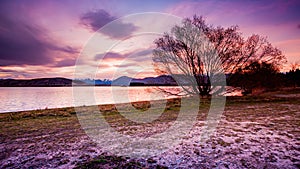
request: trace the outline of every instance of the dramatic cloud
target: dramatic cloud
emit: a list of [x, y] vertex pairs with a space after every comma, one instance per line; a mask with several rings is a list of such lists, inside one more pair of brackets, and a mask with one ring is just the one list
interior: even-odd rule
[[[147, 30], [143, 27], [156, 28], [165, 27], [165, 25], [154, 21], [148, 24], [148, 17], [137, 20], [125, 21], [117, 18], [130, 14], [153, 11], [168, 13], [183, 17], [191, 17], [195, 14], [204, 16], [209, 24], [225, 26], [239, 25], [244, 36], [248, 36], [253, 33], [267, 36], [272, 44], [282, 50], [288, 59], [290, 64], [299, 60], [300, 53], [299, 49], [300, 29], [299, 17], [300, 13], [299, 7], [300, 1], [294, 0], [288, 1], [276, 0], [254, 1], [234, 1], [197, 1], [193, 0], [181, 1], [92, 1], [59, 1], [47, 0], [43, 1], [29, 0], [17, 0], [13, 1], [1, 0], [0, 5], [0, 78], [20, 78], [53, 77], [59, 76], [72, 78], [75, 62], [77, 66], [82, 66], [84, 70], [100, 66], [99, 76], [106, 78], [117, 69], [131, 74], [131, 70], [140, 69], [139, 64], [150, 68], [152, 49], [145, 49], [153, 36], [135, 36], [125, 40], [105, 56], [101, 54], [94, 56], [93, 48], [85, 54], [87, 58], [76, 61], [80, 47], [84, 46], [91, 35], [100, 28], [96, 36], [102, 36], [104, 41], [95, 41], [95, 51], [101, 51], [102, 47], [115, 40], [125, 39], [137, 32]], [[166, 25], [170, 22], [166, 21]]]
[[50, 64], [55, 62], [55, 56], [52, 54], [60, 55], [60, 56], [73, 54], [77, 53], [77, 50], [69, 46], [61, 45], [57, 42], [51, 38], [49, 32], [37, 25], [28, 20], [16, 18], [13, 17], [4, 11], [0, 12], [0, 66], [21, 65], [45, 65]]
[[116, 20], [117, 18], [113, 16], [112, 17], [109, 13], [102, 9], [99, 10], [85, 13], [81, 16], [80, 21], [83, 25], [92, 31], [95, 32], [97, 31], [105, 25], [113, 21], [114, 21], [112, 25], [110, 25], [109, 29], [108, 27], [104, 27], [104, 28], [100, 30], [101, 33], [110, 37], [113, 38], [117, 39], [126, 37], [132, 34], [137, 28], [136, 26], [130, 23], [124, 23], [120, 20]]
[[0, 68], [0, 72], [5, 73], [14, 73], [19, 71], [13, 70], [9, 70]]
[[82, 24], [83, 24], [89, 28], [93, 31], [97, 31], [97, 30], [105, 25], [110, 22], [116, 19], [116, 18], [112, 16], [104, 10], [102, 9], [92, 12], [88, 12], [82, 15], [80, 19], [81, 19]]

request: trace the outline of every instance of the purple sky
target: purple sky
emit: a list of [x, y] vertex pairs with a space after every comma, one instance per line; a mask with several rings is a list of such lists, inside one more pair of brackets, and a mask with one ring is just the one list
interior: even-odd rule
[[[39, 1], [23, 0], [7, 1], [1, 0], [0, 5], [0, 78], [27, 78], [50, 77], [63, 77], [72, 78], [76, 60], [83, 48], [95, 31], [114, 20], [130, 14], [146, 12], [160, 12], [172, 14], [181, 17], [190, 17], [195, 14], [204, 16], [208, 24], [225, 26], [238, 25], [243, 35], [248, 36], [254, 33], [267, 36], [269, 41], [275, 46], [282, 50], [288, 59], [288, 63], [283, 67], [282, 71], [288, 70], [290, 64], [300, 62], [300, 1], [180, 1], [141, 1], [137, 0], [123, 1], [106, 0], [100, 1], [76, 1], [72, 0], [56, 1]], [[143, 41], [147, 42], [147, 37], [138, 37], [127, 41], [114, 51], [109, 52], [102, 61], [96, 76], [98, 78], [111, 78], [116, 70], [120, 70], [129, 76], [135, 73], [138, 67], [135, 67], [137, 63], [144, 63], [146, 65], [151, 65], [149, 57], [151, 53], [148, 48], [142, 48]], [[120, 39], [132, 35], [140, 29], [136, 23], [125, 23], [119, 21], [115, 30], [102, 30], [101, 34], [106, 37], [108, 42], [111, 39]], [[86, 61], [87, 66], [98, 66], [99, 57], [103, 57], [103, 53], [94, 54], [92, 61]], [[139, 72], [139, 77], [154, 75], [150, 66], [143, 72]], [[126, 47], [126, 43], [140, 46], [140, 50], [137, 48]], [[135, 59], [125, 62], [121, 60], [129, 56]], [[141, 42], [141, 44], [136, 44], [136, 42]], [[85, 75], [92, 78], [93, 76]]]

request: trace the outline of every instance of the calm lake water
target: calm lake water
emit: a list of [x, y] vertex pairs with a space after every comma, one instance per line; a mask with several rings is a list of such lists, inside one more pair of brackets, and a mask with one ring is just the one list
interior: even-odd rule
[[[73, 91], [73, 87], [0, 87], [0, 113], [9, 112], [50, 108], [57, 108], [77, 106], [87, 105], [104, 104], [117, 103], [121, 103], [137, 101], [156, 100], [161, 99], [170, 98], [170, 96], [166, 96], [166, 94], [161, 92], [154, 87], [112, 87], [109, 86], [105, 87], [75, 87]], [[178, 90], [178, 88], [169, 87], [170, 90]]]
[[[112, 104], [117, 103], [125, 103], [139, 101], [144, 101], [157, 100], [175, 97], [176, 96], [170, 96], [154, 87], [109, 87], [111, 86], [103, 87], [95, 87], [91, 86], [91, 87], [27, 87], [0, 87], [0, 113], [42, 109], [49, 108], [57, 108], [90, 105]], [[171, 92], [180, 91], [180, 87], [160, 87]], [[228, 95], [240, 95], [240, 91], [235, 93], [225, 94]]]

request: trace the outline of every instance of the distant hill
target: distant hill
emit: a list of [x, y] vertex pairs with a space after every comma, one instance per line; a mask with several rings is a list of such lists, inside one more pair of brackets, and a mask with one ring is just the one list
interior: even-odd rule
[[95, 80], [91, 79], [82, 79], [78, 80], [73, 80], [73, 84], [77, 85], [76, 84], [84, 83], [86, 85], [91, 85], [102, 86], [106, 86], [111, 85], [112, 81], [108, 79], [101, 80], [99, 79]]
[[176, 81], [171, 77], [173, 76], [165, 75], [160, 75], [162, 76], [154, 77], [148, 77], [140, 79], [136, 78], [132, 78], [125, 76], [120, 77], [114, 80], [113, 80], [111, 85], [116, 86], [175, 86], [177, 85]]
[[14, 79], [0, 79], [0, 87], [51, 87], [72, 86], [72, 85], [79, 86], [111, 86], [109, 85], [116, 86], [175, 86], [177, 85], [176, 81], [171, 77], [173, 76], [165, 75], [160, 75], [162, 76], [154, 77], [148, 77], [140, 79], [136, 78], [133, 78], [125, 76], [120, 77], [114, 80], [110, 80], [106, 79], [102, 80], [82, 79], [79, 79], [73, 80], [65, 78], [42, 78], [26, 80]]
[[72, 80], [64, 78], [40, 78], [36, 79], [25, 80], [7, 79], [0, 79], [0, 87], [51, 87], [68, 86], [72, 86]]

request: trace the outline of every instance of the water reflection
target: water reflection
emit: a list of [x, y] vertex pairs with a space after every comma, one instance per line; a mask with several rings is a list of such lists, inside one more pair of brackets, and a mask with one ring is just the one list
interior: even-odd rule
[[[0, 87], [0, 112], [11, 112], [27, 110], [32, 110], [50, 108], [54, 108], [69, 107], [74, 106], [73, 99], [72, 87]], [[80, 103], [76, 103], [77, 106], [80, 105], [109, 104], [114, 103], [121, 103], [128, 102], [128, 100], [132, 102], [137, 101], [143, 101], [163, 99], [172, 97], [161, 94], [152, 94], [156, 91], [155, 87], [93, 87], [94, 91], [94, 98], [92, 99], [86, 96], [87, 91], [92, 87], [76, 87], [80, 90], [75, 90], [80, 92]]]
[[[0, 87], [0, 113], [7, 112], [11, 112], [27, 110], [32, 110], [50, 108], [55, 108], [70, 107], [74, 106], [72, 87]], [[75, 99], [81, 101], [75, 105], [77, 106], [88, 105], [103, 104], [122, 103], [140, 101], [146, 101], [164, 99], [177, 97], [175, 96], [171, 96], [158, 90], [157, 87], [108, 87], [92, 87], [94, 92], [93, 94], [94, 98], [91, 98], [86, 95], [87, 92], [91, 87], [76, 87], [80, 93], [80, 99]], [[175, 91], [177, 92], [180, 91], [180, 87], [162, 87], [170, 92]], [[240, 91], [236, 91], [225, 95], [240, 95]]]

